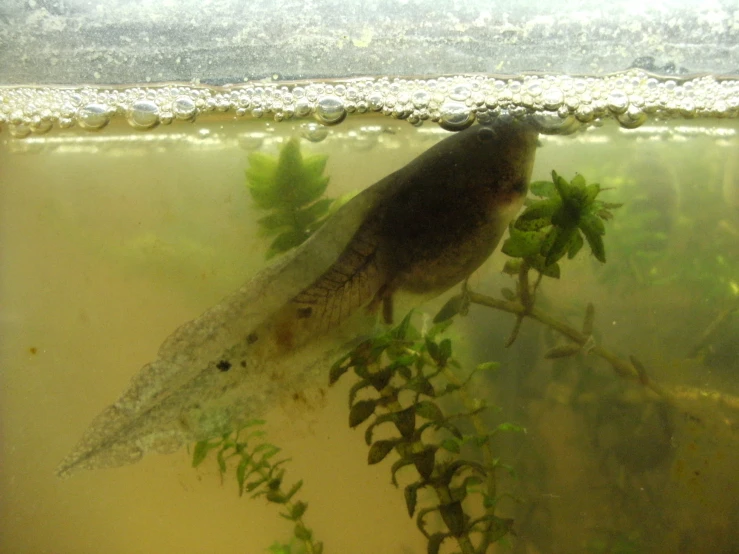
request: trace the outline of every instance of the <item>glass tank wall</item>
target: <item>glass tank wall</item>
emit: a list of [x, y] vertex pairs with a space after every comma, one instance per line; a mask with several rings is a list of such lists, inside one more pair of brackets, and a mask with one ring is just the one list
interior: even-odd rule
[[0, 13], [0, 551], [32, 553], [162, 552], [329, 553], [727, 553], [739, 551], [739, 98], [739, 6], [734, 2], [464, 2], [187, 2], [10, 0]]

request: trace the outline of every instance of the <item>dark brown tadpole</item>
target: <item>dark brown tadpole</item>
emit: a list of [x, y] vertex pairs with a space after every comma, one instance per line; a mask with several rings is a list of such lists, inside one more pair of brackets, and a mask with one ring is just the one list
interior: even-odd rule
[[399, 290], [433, 296], [439, 294], [465, 279], [490, 256], [511, 220], [519, 210], [526, 194], [537, 143], [537, 132], [525, 123], [510, 121], [488, 126], [475, 126], [446, 138], [410, 163], [374, 186], [386, 188], [381, 199], [369, 214], [337, 261], [315, 282], [294, 299], [295, 304], [314, 306], [313, 313], [326, 320], [329, 326], [337, 323], [358, 306], [368, 301], [371, 311], [382, 307], [383, 318], [389, 323], [392, 319], [392, 295]]
[[360, 193], [338, 210], [308, 241], [263, 271], [193, 321], [183, 324], [163, 342], [155, 360], [143, 367], [117, 401], [99, 415], [57, 471], [63, 477], [77, 470], [117, 466], [135, 462], [147, 451], [171, 451], [185, 443], [218, 436], [266, 412], [293, 392], [325, 383], [325, 374], [317, 370], [333, 344], [331, 334], [354, 334], [349, 316], [363, 309], [382, 311], [385, 321], [392, 321], [395, 292], [406, 291], [435, 296], [468, 277], [494, 250], [508, 224], [521, 207], [534, 160], [537, 133], [526, 124], [508, 121], [488, 126], [477, 126], [452, 134], [403, 167]]

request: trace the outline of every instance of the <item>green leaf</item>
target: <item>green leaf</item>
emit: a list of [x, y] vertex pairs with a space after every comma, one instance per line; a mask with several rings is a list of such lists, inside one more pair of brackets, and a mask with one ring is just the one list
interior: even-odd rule
[[432, 397], [436, 397], [435, 391], [433, 386], [427, 378], [423, 376], [417, 376], [407, 381], [403, 388], [408, 389], [427, 396]]
[[392, 413], [392, 419], [396, 427], [403, 437], [407, 439], [411, 438], [415, 430], [415, 410], [413, 405], [408, 408]]
[[427, 554], [439, 554], [441, 545], [450, 535], [445, 533], [435, 533], [429, 537], [428, 542], [427, 550]]
[[199, 466], [205, 459], [210, 451], [211, 450], [219, 445], [218, 443], [214, 444], [207, 441], [200, 441], [196, 443], [193, 452], [192, 467], [195, 468]]
[[426, 445], [422, 452], [413, 453], [411, 457], [416, 468], [422, 478], [426, 480], [430, 479], [432, 473], [435, 465], [435, 452], [438, 447], [434, 445]]
[[427, 335], [424, 338], [426, 349], [429, 354], [434, 361], [438, 361], [440, 357], [440, 352], [439, 345], [432, 340], [432, 338]]
[[507, 288], [502, 288], [501, 290], [501, 294], [506, 300], [510, 301], [514, 301], [517, 297], [516, 293], [511, 289]]
[[569, 183], [564, 178], [559, 175], [554, 171], [552, 171], [552, 179], [558, 193], [564, 202], [565, 201], [569, 200], [571, 196], [571, 188]]
[[253, 151], [248, 156], [249, 168], [256, 173], [268, 175], [272, 174], [277, 170], [278, 160], [276, 157], [257, 151]]
[[555, 211], [561, 206], [561, 200], [558, 198], [552, 198], [552, 199], [535, 202], [530, 206], [518, 217], [518, 221], [526, 221], [539, 219], [550, 220]]
[[302, 517], [308, 508], [308, 504], [301, 501], [297, 501], [292, 507], [290, 512], [290, 516], [294, 521]]
[[294, 535], [298, 540], [306, 542], [311, 540], [312, 536], [312, 532], [301, 523], [296, 523], [294, 530]]
[[441, 448], [453, 453], [460, 454], [460, 446], [459, 442], [453, 439], [444, 439], [441, 443]]
[[297, 219], [299, 224], [306, 228], [327, 214], [331, 205], [334, 201], [328, 198], [324, 198], [316, 201], [310, 205], [302, 209], [298, 212]]
[[246, 477], [246, 471], [250, 460], [247, 458], [242, 458], [237, 467], [237, 479], [239, 490], [239, 496], [242, 496], [244, 491], [244, 485]]
[[445, 304], [433, 319], [433, 323], [439, 323], [448, 320], [462, 312], [468, 306], [469, 302], [464, 295], [460, 294], [453, 297], [445, 303]]
[[410, 327], [410, 323], [413, 312], [412, 309], [404, 318], [398, 326], [394, 328], [391, 332], [392, 337], [396, 339], [403, 340], [405, 339], [407, 334]]
[[351, 353], [344, 356], [332, 365], [329, 376], [329, 384], [332, 385], [336, 383], [340, 377], [348, 371], [349, 367], [348, 365], [344, 365], [344, 362], [351, 357]]
[[500, 363], [496, 362], [485, 362], [476, 366], [475, 371], [498, 371], [501, 367]]
[[539, 254], [539, 255], [527, 258], [527, 260], [531, 267], [540, 272], [542, 275], [558, 279], [560, 278], [560, 268], [558, 263], [547, 265], [544, 257]]
[[219, 468], [219, 470], [221, 474], [225, 474], [227, 468], [226, 463], [225, 456], [224, 458], [225, 452], [225, 448], [222, 448], [217, 454], [217, 461]]
[[414, 406], [416, 414], [431, 421], [438, 422], [444, 419], [443, 411], [433, 402], [428, 400], [424, 400], [416, 403]]
[[398, 470], [409, 465], [413, 465], [412, 459], [404, 458], [400, 458], [394, 462], [391, 468], [391, 481], [393, 485], [397, 487], [398, 485], [396, 474]]
[[457, 537], [461, 536], [465, 531], [467, 517], [462, 509], [461, 502], [455, 501], [450, 503], [441, 505], [438, 507], [443, 520], [451, 533]]
[[584, 178], [581, 174], [576, 174], [574, 178], [570, 181], [570, 185], [574, 187], [582, 188], [586, 186], [586, 182]]
[[495, 430], [503, 432], [517, 432], [526, 433], [526, 428], [522, 426], [512, 423], [505, 422], [498, 425]]
[[267, 549], [270, 554], [291, 554], [291, 547], [287, 544], [282, 544], [275, 542]]
[[285, 502], [289, 502], [295, 494], [299, 491], [303, 484], [303, 480], [300, 480], [294, 484], [288, 491], [285, 495]]
[[555, 187], [552, 181], [536, 181], [529, 184], [529, 189], [532, 194], [539, 197], [550, 198], [555, 197], [557, 192]]
[[594, 232], [600, 235], [605, 235], [605, 226], [603, 220], [597, 216], [593, 214], [588, 214], [583, 216], [579, 224], [580, 227], [586, 226], [592, 228], [593, 232]]
[[358, 392], [365, 388], [371, 387], [373, 385], [365, 379], [361, 379], [352, 386], [349, 391], [349, 406], [351, 407], [355, 402], [356, 396]]
[[397, 443], [397, 440], [380, 440], [373, 443], [369, 450], [368, 459], [368, 464], [373, 465], [382, 461], [393, 449]]
[[510, 236], [504, 243], [501, 251], [505, 254], [512, 257], [526, 257], [535, 254], [540, 251], [542, 242], [542, 236], [540, 232], [522, 231], [512, 226], [510, 229]]
[[565, 228], [557, 227], [553, 228], [551, 232], [554, 237], [551, 246], [545, 251], [541, 251], [542, 255], [545, 255], [545, 261], [546, 265], [552, 265], [565, 255], [570, 248], [571, 242], [575, 241], [575, 236], [577, 233], [577, 228], [573, 226]]
[[314, 177], [320, 177], [323, 173], [328, 159], [328, 155], [313, 155], [307, 156], [303, 159], [302, 165], [306, 173]]
[[439, 343], [439, 347], [440, 361], [441, 365], [445, 365], [452, 354], [452, 345], [450, 339], [444, 339]]
[[518, 259], [509, 259], [504, 263], [503, 273], [513, 276], [517, 276], [520, 271], [522, 260]]
[[[594, 183], [586, 186], [585, 188], [586, 192], [586, 196], [588, 205], [592, 204], [599, 193], [600, 193], [601, 189], [600, 184]], [[584, 184], [584, 178], [583, 180], [583, 186]]]
[[280, 234], [272, 243], [268, 251], [267, 260], [275, 255], [283, 253], [303, 243], [308, 237], [304, 231], [295, 229], [291, 229]]
[[579, 232], [576, 232], [573, 240], [571, 240], [570, 245], [567, 252], [568, 259], [573, 259], [581, 249], [584, 244], [583, 238]]
[[580, 352], [582, 348], [580, 344], [576, 343], [565, 343], [567, 344], [558, 345], [551, 348], [544, 353], [544, 359], [555, 359], [573, 356], [574, 355]]
[[[600, 261], [606, 263], [605, 250], [601, 234], [598, 227], [593, 227], [588, 218], [580, 223], [579, 227], [585, 237], [594, 256]], [[594, 217], [593, 219], [600, 220]]]
[[376, 405], [376, 400], [363, 400], [354, 404], [351, 408], [349, 418], [349, 424], [351, 428], [353, 428], [359, 425], [373, 415]]
[[404, 495], [407, 509], [409, 517], [413, 517], [417, 501], [417, 495], [418, 485], [414, 483], [405, 487], [404, 491]]
[[258, 225], [264, 234], [268, 235], [282, 229], [282, 228], [292, 226], [294, 223], [294, 214], [285, 212], [274, 212], [257, 220]]

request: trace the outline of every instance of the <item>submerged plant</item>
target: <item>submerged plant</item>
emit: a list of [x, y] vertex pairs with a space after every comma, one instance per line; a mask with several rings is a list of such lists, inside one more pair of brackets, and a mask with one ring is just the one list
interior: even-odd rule
[[[495, 510], [500, 497], [496, 488], [495, 471], [500, 468], [511, 470], [493, 455], [491, 440], [498, 432], [524, 431], [520, 426], [503, 422], [493, 429], [487, 429], [480, 415], [489, 408], [483, 400], [469, 397], [466, 387], [475, 374], [498, 369], [498, 364], [488, 363], [479, 365], [463, 377], [459, 375], [460, 365], [453, 357], [451, 339], [440, 337], [450, 322], [437, 325], [421, 336], [411, 325], [410, 312], [397, 327], [363, 342], [334, 364], [330, 373], [331, 385], [351, 368], [358, 378], [349, 393], [349, 426], [356, 427], [369, 420], [364, 436], [369, 449], [368, 464], [380, 463], [394, 450], [398, 456], [391, 468], [391, 482], [398, 487], [397, 474], [402, 468], [413, 467], [418, 478], [403, 488], [408, 515], [416, 518], [416, 525], [428, 540], [428, 554], [437, 554], [444, 540], [455, 541], [463, 554], [484, 554], [490, 545], [510, 533], [513, 521], [496, 516]], [[422, 489], [433, 491], [435, 498], [431, 505], [420, 508], [418, 496]], [[374, 439], [375, 430], [392, 425], [397, 433], [394, 438]], [[448, 396], [462, 401], [463, 411], [447, 414]], [[482, 462], [461, 456], [465, 444], [482, 454]], [[429, 516], [438, 512], [442, 525], [441, 531], [429, 531]]]
[[337, 209], [349, 198], [332, 199], [323, 197], [330, 178], [323, 175], [328, 157], [323, 155], [302, 156], [298, 139], [293, 138], [284, 145], [277, 157], [256, 151], [249, 154], [248, 158], [250, 166], [246, 171], [247, 186], [257, 208], [270, 212], [259, 219], [258, 223], [263, 234], [269, 237], [275, 236], [266, 255], [267, 259], [301, 245], [317, 228], [321, 226], [331, 212]]
[[[530, 184], [531, 193], [541, 199], [527, 201], [527, 209], [510, 225], [510, 238], [503, 243], [502, 252], [515, 259], [519, 259], [546, 276], [559, 278], [560, 272], [558, 261], [566, 255], [570, 259], [577, 255], [586, 241], [594, 257], [605, 264], [606, 259], [604, 243], [602, 238], [605, 233], [604, 221], [612, 219], [612, 209], [621, 207], [621, 204], [604, 202], [596, 199], [603, 190], [597, 183], [587, 184], [582, 175], [577, 175], [569, 182], [552, 170], [552, 181], [538, 181]], [[516, 265], [509, 262], [509, 268]]]
[[[294, 499], [303, 484], [302, 479], [285, 489], [284, 481], [286, 470], [283, 466], [289, 459], [274, 460], [281, 449], [265, 440], [265, 432], [260, 428], [265, 422], [261, 420], [252, 420], [233, 433], [225, 434], [218, 438], [198, 442], [194, 445], [192, 463], [193, 467], [199, 467], [211, 451], [215, 451], [219, 470], [222, 478], [227, 472], [231, 464], [235, 463], [235, 472], [240, 496], [247, 492], [252, 498], [263, 497], [268, 501], [282, 507], [281, 516], [294, 524], [293, 533], [293, 541], [300, 545], [306, 554], [322, 554], [323, 544], [314, 540], [312, 531], [306, 526], [303, 517], [308, 507], [307, 503]], [[292, 551], [290, 545], [277, 544], [271, 547], [272, 551], [288, 554]]]

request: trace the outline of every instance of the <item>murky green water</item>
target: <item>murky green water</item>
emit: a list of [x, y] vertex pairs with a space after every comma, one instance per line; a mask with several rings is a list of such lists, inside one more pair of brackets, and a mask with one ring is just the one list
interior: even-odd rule
[[[445, 135], [433, 123], [416, 128], [400, 120], [364, 115], [322, 132], [298, 122], [220, 118], [156, 128], [144, 134], [114, 122], [102, 132], [62, 131], [19, 139], [0, 134], [0, 266], [2, 437], [0, 547], [4, 552], [54, 553], [133, 552], [262, 552], [274, 542], [289, 539], [291, 528], [264, 499], [238, 498], [233, 477], [221, 483], [214, 459], [195, 471], [185, 450], [166, 456], [150, 455], [132, 466], [81, 473], [66, 481], [55, 478], [54, 470], [98, 411], [115, 400], [141, 366], [153, 359], [161, 342], [180, 324], [199, 315], [264, 267], [268, 241], [260, 236], [244, 176], [248, 154], [258, 149], [274, 155], [291, 135], [311, 137], [300, 142], [304, 153], [328, 154], [329, 196], [364, 189], [414, 158]], [[514, 518], [516, 536], [498, 550], [525, 553], [600, 552], [732, 552], [739, 549], [739, 489], [734, 475], [739, 453], [739, 322], [735, 311], [739, 284], [739, 129], [734, 118], [646, 123], [634, 130], [620, 129], [613, 121], [570, 136], [542, 136], [532, 180], [548, 179], [552, 168], [569, 179], [577, 173], [612, 190], [602, 193], [608, 201], [625, 203], [607, 225], [605, 267], [584, 253], [562, 264], [562, 279], [542, 282], [536, 305], [556, 319], [579, 329], [587, 302], [595, 304], [594, 342], [624, 359], [634, 355], [675, 402], [668, 406], [655, 400], [640, 383], [622, 379], [595, 353], [550, 361], [543, 354], [561, 340], [545, 326], [528, 318], [512, 348], [503, 348], [515, 321], [513, 315], [476, 305], [451, 328], [457, 358], [469, 365], [495, 359], [503, 364], [498, 374], [476, 385], [475, 394], [502, 408], [491, 421], [510, 421], [525, 426], [528, 432], [505, 435], [495, 442], [496, 456], [516, 470], [515, 479], [500, 471], [499, 492], [509, 492], [517, 500], [501, 499], [501, 515]], [[297, 396], [274, 407], [266, 416], [269, 438], [289, 455], [288, 476], [305, 481], [302, 497], [310, 504], [306, 519], [329, 553], [425, 553], [426, 542], [407, 515], [402, 493], [390, 484], [390, 460], [368, 467], [362, 432], [348, 429], [347, 380], [319, 395]], [[473, 291], [498, 297], [514, 281], [500, 272], [506, 257], [498, 252], [469, 280]], [[433, 316], [449, 295], [421, 307]]]

